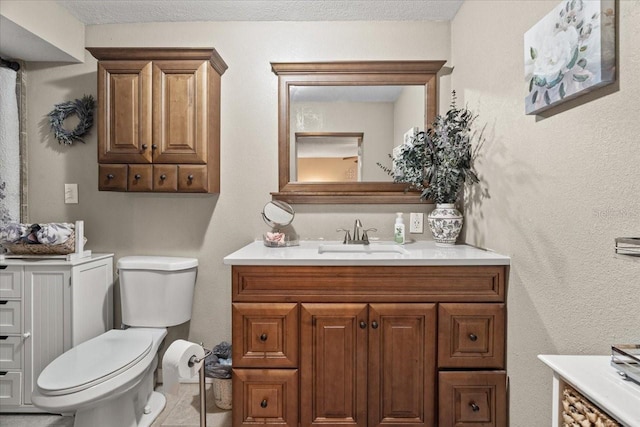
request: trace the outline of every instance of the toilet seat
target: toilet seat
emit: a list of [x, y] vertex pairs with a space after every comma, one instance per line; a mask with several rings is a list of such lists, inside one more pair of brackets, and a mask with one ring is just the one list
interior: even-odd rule
[[147, 355], [152, 348], [153, 336], [149, 331], [132, 329], [126, 330], [110, 330], [67, 351], [50, 363], [42, 372], [37, 381], [37, 385], [40, 392], [45, 395], [62, 395], [77, 392], [96, 385], [116, 376], [137, 363]]

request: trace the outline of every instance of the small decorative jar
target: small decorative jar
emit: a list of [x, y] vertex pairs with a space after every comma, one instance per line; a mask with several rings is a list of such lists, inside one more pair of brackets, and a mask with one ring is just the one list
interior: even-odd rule
[[437, 204], [435, 209], [428, 215], [428, 222], [437, 246], [453, 246], [455, 243], [463, 225], [463, 215], [455, 208], [455, 204], [451, 203], [445, 204]]

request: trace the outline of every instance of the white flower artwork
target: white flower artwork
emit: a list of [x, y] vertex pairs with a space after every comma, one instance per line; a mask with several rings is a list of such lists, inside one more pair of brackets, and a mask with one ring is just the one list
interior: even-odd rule
[[525, 79], [528, 91], [525, 101], [525, 114], [536, 114], [563, 102], [615, 81], [615, 0], [564, 0], [525, 34], [524, 42]]

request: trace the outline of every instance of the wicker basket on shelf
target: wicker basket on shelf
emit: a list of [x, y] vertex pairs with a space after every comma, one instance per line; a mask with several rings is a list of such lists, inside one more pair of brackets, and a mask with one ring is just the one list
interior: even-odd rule
[[65, 255], [74, 253], [75, 249], [75, 233], [72, 233], [66, 242], [57, 245], [41, 244], [31, 244], [23, 242], [15, 243], [10, 243], [4, 242], [0, 244], [8, 250], [10, 254], [21, 255]]
[[614, 420], [570, 386], [566, 385], [563, 391], [562, 403], [563, 407], [562, 417], [563, 421], [562, 427], [621, 427], [621, 425]]

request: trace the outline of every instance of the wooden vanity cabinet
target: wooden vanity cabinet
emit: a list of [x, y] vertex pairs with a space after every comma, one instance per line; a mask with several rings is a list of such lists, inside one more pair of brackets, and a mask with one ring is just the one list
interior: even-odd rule
[[290, 426], [313, 426], [340, 425], [348, 426], [505, 427], [507, 423], [505, 352], [505, 322], [506, 266], [409, 267], [293, 266], [255, 266], [233, 265], [233, 426], [276, 424]]
[[[187, 192], [219, 193], [220, 133], [220, 83], [227, 66], [214, 49], [160, 48], [87, 48], [98, 61], [98, 138], [99, 190], [120, 191]], [[179, 172], [184, 168], [184, 178]]]

